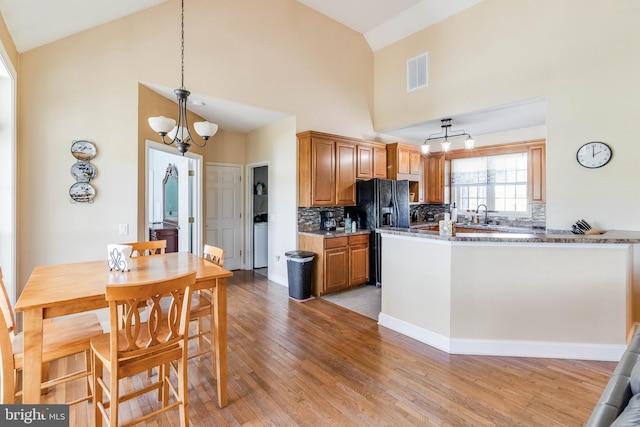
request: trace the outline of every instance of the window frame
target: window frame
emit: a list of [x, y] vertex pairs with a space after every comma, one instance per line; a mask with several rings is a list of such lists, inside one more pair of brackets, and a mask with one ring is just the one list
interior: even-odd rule
[[[531, 206], [535, 204], [542, 204], [546, 202], [546, 139], [537, 139], [526, 141], [477, 147], [471, 150], [463, 149], [451, 150], [445, 154], [445, 161], [448, 162], [455, 159], [481, 157], [521, 153], [527, 153], [527, 213], [508, 214], [511, 216], [520, 216], [529, 215], [531, 211]], [[452, 200], [451, 183], [451, 176], [449, 175], [445, 184], [449, 193], [449, 200]]]

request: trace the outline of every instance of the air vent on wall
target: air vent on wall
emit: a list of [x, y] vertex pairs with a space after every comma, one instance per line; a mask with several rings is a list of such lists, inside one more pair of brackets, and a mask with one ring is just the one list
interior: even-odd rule
[[408, 92], [428, 86], [428, 52], [407, 60], [407, 90]]

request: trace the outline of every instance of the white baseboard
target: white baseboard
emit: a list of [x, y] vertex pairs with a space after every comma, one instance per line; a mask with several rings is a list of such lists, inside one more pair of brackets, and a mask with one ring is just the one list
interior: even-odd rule
[[402, 320], [380, 313], [378, 320], [378, 324], [431, 346], [451, 354], [458, 354], [498, 356], [573, 359], [607, 361], [619, 361], [627, 345], [580, 343], [567, 343], [532, 341], [492, 340], [450, 338], [416, 326]]
[[288, 287], [288, 278], [282, 276], [269, 273], [268, 274], [268, 280], [276, 283], [285, 287]]

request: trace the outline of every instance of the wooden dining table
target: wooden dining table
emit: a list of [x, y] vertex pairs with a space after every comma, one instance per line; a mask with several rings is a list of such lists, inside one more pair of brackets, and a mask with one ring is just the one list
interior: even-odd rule
[[194, 290], [213, 288], [214, 315], [211, 329], [215, 355], [215, 360], [213, 368], [217, 384], [218, 406], [222, 408], [227, 405], [227, 298], [226, 279], [234, 274], [211, 262], [187, 252], [179, 252], [153, 256], [135, 257], [130, 259], [130, 271], [122, 272], [109, 270], [106, 260], [65, 264], [35, 267], [14, 308], [16, 312], [23, 312], [24, 345], [23, 366], [23, 403], [40, 404], [42, 365], [43, 321], [47, 319], [108, 307], [105, 297], [106, 286], [113, 284], [138, 284], [145, 282], [164, 279], [194, 271], [196, 272], [196, 283]]

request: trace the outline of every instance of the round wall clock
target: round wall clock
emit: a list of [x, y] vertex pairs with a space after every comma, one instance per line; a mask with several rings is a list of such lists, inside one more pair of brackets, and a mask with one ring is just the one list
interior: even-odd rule
[[582, 166], [588, 168], [598, 168], [607, 164], [612, 159], [612, 150], [610, 146], [603, 142], [593, 141], [595, 142], [589, 142], [581, 146], [578, 150], [576, 156], [578, 163]]

